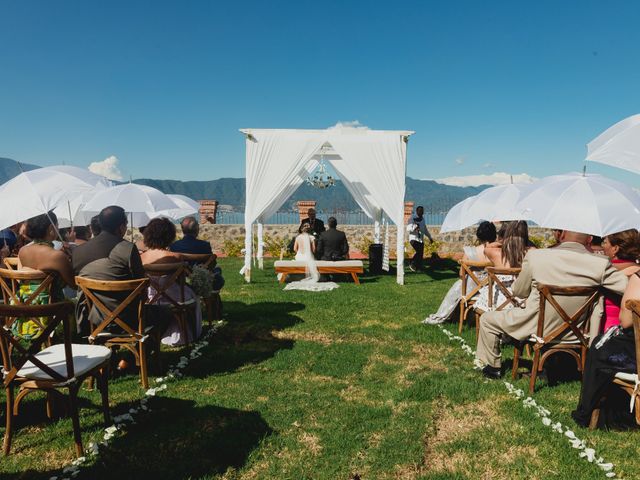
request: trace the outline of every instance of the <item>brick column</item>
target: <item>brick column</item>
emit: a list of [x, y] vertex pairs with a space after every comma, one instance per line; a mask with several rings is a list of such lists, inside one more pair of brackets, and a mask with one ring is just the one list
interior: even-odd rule
[[200, 224], [210, 223], [215, 224], [216, 220], [218, 201], [214, 200], [200, 200], [199, 214], [200, 216]]
[[409, 202], [405, 202], [404, 207], [404, 224], [407, 225], [411, 217], [413, 212], [414, 202], [410, 201]]
[[316, 201], [298, 201], [297, 204], [299, 215], [300, 223], [303, 219], [308, 218], [308, 214], [307, 213], [310, 208], [314, 208], [315, 210], [316, 205]]

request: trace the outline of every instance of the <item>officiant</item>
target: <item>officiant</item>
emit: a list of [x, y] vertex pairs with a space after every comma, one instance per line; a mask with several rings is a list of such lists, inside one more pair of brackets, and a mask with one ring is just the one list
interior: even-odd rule
[[316, 218], [316, 212], [314, 208], [309, 208], [307, 212], [308, 218], [303, 219], [299, 227], [299, 233], [302, 232], [302, 228], [304, 224], [309, 224], [311, 228], [310, 234], [317, 240], [320, 234], [325, 231], [325, 226], [322, 220]]

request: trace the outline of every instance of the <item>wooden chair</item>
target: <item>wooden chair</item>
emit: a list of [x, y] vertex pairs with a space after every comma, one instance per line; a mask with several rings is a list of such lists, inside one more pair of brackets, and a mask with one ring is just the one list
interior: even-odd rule
[[[0, 328], [0, 347], [4, 369], [4, 385], [6, 393], [6, 427], [3, 445], [4, 454], [8, 455], [10, 451], [14, 426], [14, 417], [18, 415], [20, 402], [28, 393], [39, 390], [47, 392], [48, 396], [52, 392], [68, 388], [69, 396], [69, 409], [72, 420], [75, 447], [77, 456], [83, 455], [77, 400], [78, 392], [84, 380], [89, 377], [97, 378], [101, 394], [105, 424], [109, 425], [108, 374], [111, 351], [107, 348], [100, 346], [75, 344], [71, 343], [71, 329], [74, 307], [72, 302], [60, 302], [46, 305], [0, 305], [0, 316], [8, 322], [10, 318], [29, 317], [37, 317], [49, 319], [44, 330], [38, 337], [31, 339], [31, 344], [26, 348], [12, 333], [10, 328]], [[42, 349], [43, 344], [61, 322], [64, 328], [63, 343]], [[14, 397], [14, 392], [17, 387], [19, 393]]]
[[[188, 319], [189, 315], [189, 311], [196, 308], [196, 299], [185, 300], [185, 289], [186, 283], [187, 265], [181, 261], [177, 263], [166, 263], [150, 264], [144, 265], [145, 270], [150, 280], [149, 287], [154, 292], [152, 297], [148, 301], [149, 304], [166, 304], [171, 308], [172, 312], [178, 323], [181, 335], [187, 345], [189, 344], [189, 330], [193, 331], [193, 336], [195, 339], [195, 328], [190, 330]], [[176, 285], [178, 288], [176, 293], [174, 288]]]
[[[485, 268], [493, 264], [489, 262], [483, 262], [461, 261], [460, 264], [461, 294], [461, 298], [459, 306], [460, 311], [459, 316], [459, 332], [460, 334], [467, 314], [475, 302], [474, 296], [479, 292], [482, 287], [488, 285], [488, 276], [480, 278], [478, 274], [484, 271]], [[469, 280], [474, 281], [475, 287], [471, 288], [468, 284]]]
[[19, 257], [6, 257], [3, 261], [5, 267], [11, 270], [17, 270], [22, 268], [22, 265], [19, 259]]
[[[548, 357], [559, 352], [567, 353], [575, 359], [578, 371], [583, 373], [588, 345], [588, 334], [591, 314], [600, 297], [600, 287], [563, 287], [539, 284], [536, 287], [540, 293], [538, 320], [536, 335], [528, 341], [533, 347], [533, 361], [530, 380], [529, 393], [533, 394], [538, 373], [544, 368], [544, 364]], [[572, 315], [568, 314], [558, 302], [555, 297], [568, 297], [570, 296], [586, 298]], [[548, 303], [562, 319], [562, 324], [549, 332], [545, 334], [545, 314]], [[519, 365], [519, 357], [514, 356], [512, 371], [512, 376], [516, 378]], [[569, 333], [573, 333], [578, 338], [574, 341], [566, 341], [562, 338]]]
[[[145, 323], [144, 307], [149, 278], [131, 280], [115, 281], [98, 280], [76, 276], [76, 283], [83, 293], [88, 311], [95, 307], [101, 314], [103, 319], [99, 325], [91, 324], [90, 343], [104, 345], [110, 349], [123, 348], [131, 352], [134, 356], [136, 364], [139, 368], [142, 387], [146, 390], [149, 386], [147, 364], [147, 340], [157, 340], [155, 348], [156, 355], [159, 355], [159, 343], [158, 336], [151, 327], [147, 327]], [[120, 292], [127, 297], [113, 310], [107, 307], [100, 298], [101, 294], [107, 294], [111, 292]], [[138, 321], [137, 328], [131, 326], [121, 318], [121, 314], [131, 305], [135, 310]], [[109, 328], [113, 323], [120, 328], [115, 331]]]
[[[640, 426], [640, 395], [638, 395], [639, 384], [638, 379], [638, 373], [633, 373], [617, 372], [614, 378], [613, 383], [630, 395], [634, 399], [635, 421]], [[632, 312], [634, 332], [636, 355], [636, 372], [640, 372], [640, 300], [627, 300], [626, 307]], [[597, 426], [601, 408], [597, 407], [592, 413], [589, 426], [590, 429], [595, 429]]]
[[[187, 268], [187, 276], [190, 276], [192, 272], [192, 265], [197, 265], [211, 270], [216, 266], [217, 256], [216, 254], [187, 254], [183, 253], [182, 255], [185, 261], [188, 262]], [[220, 320], [222, 317], [222, 303], [220, 294], [220, 290], [214, 290], [209, 297], [203, 297], [206, 307], [208, 324], [211, 326], [213, 320]]]
[[[488, 284], [488, 306], [491, 311], [499, 311], [504, 310], [507, 306], [511, 305], [515, 308], [521, 308], [524, 302], [514, 296], [510, 289], [503, 283], [499, 276], [509, 275], [515, 278], [520, 274], [521, 268], [508, 268], [488, 266], [485, 269], [487, 273]], [[500, 291], [505, 298], [504, 302], [499, 305], [493, 305], [494, 297], [494, 290]], [[480, 315], [476, 315], [476, 337], [478, 339], [480, 319]]]

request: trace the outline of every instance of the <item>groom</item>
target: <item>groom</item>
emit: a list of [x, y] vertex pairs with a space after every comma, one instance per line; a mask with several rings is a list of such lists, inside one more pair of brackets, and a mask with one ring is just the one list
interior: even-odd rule
[[337, 220], [333, 217], [329, 217], [328, 222], [329, 229], [320, 234], [316, 249], [316, 258], [320, 260], [335, 261], [345, 260], [348, 258], [349, 248], [348, 242], [345, 233], [336, 229], [337, 225]]

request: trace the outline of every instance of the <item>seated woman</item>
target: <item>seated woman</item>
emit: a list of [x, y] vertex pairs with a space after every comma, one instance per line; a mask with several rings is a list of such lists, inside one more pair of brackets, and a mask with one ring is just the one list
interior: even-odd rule
[[57, 217], [52, 211], [29, 219], [26, 223], [26, 233], [33, 241], [22, 247], [19, 252], [19, 259], [22, 267], [55, 273], [60, 281], [56, 282], [55, 295], [57, 300], [63, 299], [62, 290], [63, 283], [72, 288], [76, 288], [75, 279], [70, 259], [64, 251], [54, 249], [53, 241], [57, 238]]
[[315, 255], [315, 237], [311, 234], [312, 230], [309, 223], [304, 223], [301, 227], [301, 233], [296, 237], [295, 242], [293, 247], [295, 254], [295, 260], [303, 260], [307, 259], [309, 252], [307, 252], [307, 248], [310, 248], [311, 257]]
[[[176, 239], [176, 228], [167, 218], [157, 218], [150, 221], [144, 231], [144, 242], [148, 249], [140, 255], [144, 265], [183, 262], [182, 254], [170, 252], [169, 247]], [[162, 337], [161, 342], [167, 345], [175, 346], [187, 343], [187, 339], [181, 338], [181, 332], [177, 320], [173, 318]], [[195, 337], [197, 338], [201, 335], [202, 327], [202, 315], [199, 301], [190, 287], [184, 286], [184, 301], [195, 300]], [[175, 283], [167, 289], [167, 294], [176, 300], [180, 299], [180, 286]], [[169, 277], [162, 276], [153, 279], [161, 286]], [[148, 295], [151, 300], [155, 295], [156, 291], [150, 286]], [[170, 301], [166, 299], [160, 298], [155, 301], [159, 304], [166, 304]], [[190, 337], [189, 341], [194, 341]]]
[[[608, 235], [603, 239], [602, 246], [605, 255], [609, 257], [614, 267], [622, 272], [628, 277], [640, 271], [640, 266], [636, 263], [640, 256], [640, 237], [639, 232], [635, 229], [630, 229], [617, 233]], [[605, 290], [605, 314], [601, 332], [605, 332], [610, 328], [620, 324], [619, 318], [621, 297]]]
[[[494, 267], [503, 268], [520, 268], [526, 252], [531, 248], [528, 235], [528, 227], [526, 221], [509, 222], [505, 229], [501, 247], [490, 246], [485, 249], [485, 254]], [[489, 311], [489, 286], [484, 286], [480, 291], [477, 299], [474, 305], [474, 309], [484, 312]], [[502, 291], [495, 287], [492, 292], [493, 298], [492, 305], [497, 306], [502, 305], [506, 300]], [[515, 276], [511, 275], [497, 275], [497, 277], [508, 290], [515, 280]], [[510, 303], [503, 308], [512, 308], [514, 305]]]
[[[606, 333], [600, 335], [594, 339], [588, 351], [584, 370], [580, 396], [577, 408], [571, 413], [572, 417], [577, 424], [584, 427], [589, 426], [591, 416], [604, 394], [608, 391], [617, 372], [636, 373], [636, 356], [634, 332], [632, 313], [625, 306], [627, 300], [634, 299], [640, 299], [640, 271], [631, 276], [621, 302], [619, 324], [610, 328]], [[615, 402], [616, 396], [611, 394], [607, 399], [608, 407], [601, 411], [600, 420], [602, 425], [621, 421], [629, 425], [633, 420], [628, 413], [628, 397], [623, 394], [621, 401]], [[615, 390], [611, 392], [621, 393]]]
[[[464, 252], [463, 261], [488, 262], [485, 251], [486, 246], [496, 241], [496, 227], [491, 222], [485, 221], [478, 226], [476, 233], [478, 246], [464, 246]], [[462, 280], [459, 279], [454, 283], [445, 296], [437, 312], [428, 316], [423, 322], [426, 324], [439, 324], [445, 322], [455, 310], [462, 295]], [[476, 286], [469, 280], [467, 284], [467, 289], [472, 289]], [[484, 271], [478, 275], [484, 277]]]

